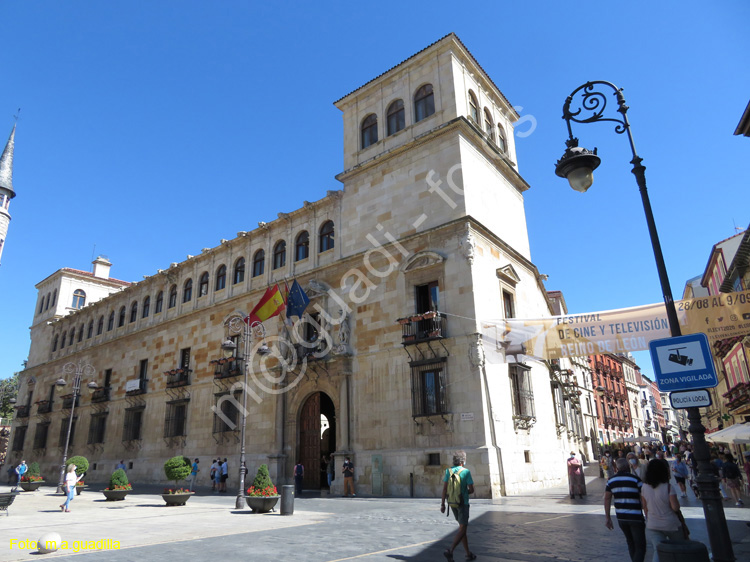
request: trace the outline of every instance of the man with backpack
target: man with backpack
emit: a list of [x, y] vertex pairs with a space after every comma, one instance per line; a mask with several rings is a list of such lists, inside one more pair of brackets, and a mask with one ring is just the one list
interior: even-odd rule
[[444, 551], [444, 555], [448, 562], [453, 562], [453, 553], [458, 544], [462, 543], [466, 553], [466, 560], [474, 560], [478, 557], [469, 550], [467, 533], [469, 518], [469, 494], [474, 493], [474, 484], [470, 471], [464, 467], [466, 460], [466, 455], [464, 451], [457, 451], [453, 456], [453, 467], [446, 470], [443, 480], [443, 487], [441, 505], [441, 513], [446, 512], [446, 500], [459, 525], [459, 529], [450, 548]]

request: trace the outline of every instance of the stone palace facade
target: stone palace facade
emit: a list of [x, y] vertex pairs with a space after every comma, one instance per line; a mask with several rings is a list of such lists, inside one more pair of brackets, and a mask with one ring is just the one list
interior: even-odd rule
[[[49, 481], [58, 476], [72, 402], [72, 375], [63, 373], [65, 363], [92, 364], [96, 373], [84, 377], [74, 416], [70, 453], [87, 456], [91, 464], [87, 481], [105, 482], [120, 459], [127, 459], [132, 482], [165, 482], [161, 466], [168, 457], [180, 454], [201, 459], [205, 484], [211, 457], [228, 457], [231, 491], [238, 481], [240, 404], [247, 403], [247, 463], [251, 477], [259, 464], [266, 462], [277, 485], [289, 482], [297, 460], [306, 465], [306, 489], [325, 488], [320, 458], [332, 454], [339, 476], [344, 455], [355, 461], [357, 494], [438, 497], [442, 475], [455, 449], [466, 450], [479, 497], [490, 498], [560, 484], [565, 478], [568, 451], [587, 451], [577, 398], [559, 390], [551, 364], [509, 354], [505, 363], [486, 362], [480, 324], [482, 318], [549, 316], [553, 310], [541, 277], [531, 260], [523, 198], [529, 187], [520, 174], [512, 130], [518, 114], [461, 41], [452, 33], [335, 102], [344, 123], [344, 171], [337, 176], [343, 188], [239, 235], [133, 284], [112, 279], [106, 259], [96, 260], [94, 274], [63, 268], [39, 284], [28, 366], [22, 374], [10, 461], [38, 461]], [[247, 315], [269, 286], [296, 278], [311, 299], [303, 319], [290, 329], [278, 315], [253, 329], [250, 354], [244, 355], [242, 339], [230, 329], [231, 319]], [[238, 345], [234, 356], [223, 357], [221, 345], [229, 337]], [[62, 376], [68, 382], [61, 397], [52, 389]], [[48, 294], [57, 294], [58, 308], [47, 307]], [[256, 352], [264, 341], [272, 352], [266, 356]], [[555, 412], [568, 412], [568, 429]], [[332, 492], [341, 492], [343, 480], [335, 479]]]

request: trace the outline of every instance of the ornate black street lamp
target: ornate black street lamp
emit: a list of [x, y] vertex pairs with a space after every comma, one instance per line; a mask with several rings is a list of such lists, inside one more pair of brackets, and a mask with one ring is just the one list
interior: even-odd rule
[[[591, 151], [578, 146], [578, 139], [573, 136], [571, 122], [590, 123], [602, 121], [615, 123], [615, 133], [620, 134], [627, 133], [632, 153], [632, 170], [640, 191], [666, 308], [671, 333], [673, 337], [680, 336], [681, 332], [651, 206], [646, 187], [645, 168], [636, 151], [627, 115], [628, 108], [621, 89], [608, 81], [591, 81], [576, 88], [567, 98], [563, 107], [563, 117], [568, 127], [569, 137], [566, 143], [567, 149], [556, 165], [555, 173], [561, 177], [567, 178], [572, 188], [583, 193], [593, 184], [593, 172], [601, 162], [596, 150]], [[688, 408], [689, 430], [693, 439], [695, 457], [698, 463], [697, 481], [703, 506], [714, 562], [731, 562], [735, 560], [729, 535], [717, 478], [710, 463], [710, 452], [705, 437], [705, 428], [702, 424], [699, 407]], [[617, 103], [616, 111], [620, 116], [605, 116], [607, 98], [601, 89], [611, 89]], [[574, 98], [580, 94], [580, 100], [573, 106]]]
[[[63, 373], [69, 375], [73, 374], [73, 392], [71, 402], [70, 415], [69, 419], [59, 482], [57, 490], [57, 494], [64, 493], [64, 482], [70, 437], [74, 416], [74, 412], [77, 400], [80, 395], [81, 383], [82, 376], [93, 376], [96, 371], [92, 365], [79, 361], [78, 363], [68, 362], [63, 367]], [[68, 384], [64, 378], [60, 378], [55, 383], [57, 391], [60, 391]], [[86, 386], [92, 391], [96, 389], [97, 385], [94, 381], [90, 381]]]

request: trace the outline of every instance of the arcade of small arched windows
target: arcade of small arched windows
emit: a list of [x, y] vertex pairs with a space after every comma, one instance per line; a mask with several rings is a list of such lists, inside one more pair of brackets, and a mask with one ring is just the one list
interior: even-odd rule
[[483, 129], [490, 141], [496, 145], [501, 152], [505, 154], [507, 151], [507, 139], [504, 127], [499, 123], [495, 124], [493, 121], [492, 113], [488, 107], [483, 108], [483, 122], [480, 122], [479, 111], [479, 105], [475, 93], [470, 89], [468, 93], [469, 115], [470, 119], [479, 127]]
[[[111, 310], [106, 320], [106, 332], [111, 332], [117, 328], [137, 322], [139, 307], [143, 318], [159, 315], [164, 309], [165, 291], [161, 290], [156, 294], [154, 310], [151, 310], [151, 297], [147, 295], [141, 301], [135, 300], [131, 302], [129, 309], [122, 305], [118, 311]], [[319, 255], [335, 248], [335, 232], [333, 220], [325, 220], [318, 230], [317, 245]], [[310, 233], [304, 229], [294, 237], [294, 247], [293, 258], [295, 262], [307, 259], [310, 255]], [[98, 316], [94, 332], [94, 319], [89, 320], [88, 331], [82, 326], [77, 333], [79, 342], [105, 333], [105, 315]], [[272, 269], [278, 269], [286, 266], [287, 248], [286, 241], [282, 239], [275, 243], [272, 256]], [[54, 335], [51, 352], [61, 350], [74, 343], [75, 327], [64, 331], [61, 336]], [[233, 262], [230, 281], [234, 286], [245, 281], [246, 260], [243, 256]], [[264, 249], [259, 249], [252, 254], [252, 278], [264, 275], [266, 257]], [[226, 265], [220, 264], [215, 271], [214, 292], [222, 291], [226, 285], [229, 271]], [[207, 296], [210, 288], [210, 274], [205, 270], [199, 277], [197, 298]], [[56, 291], [40, 296], [40, 305], [36, 313], [40, 313], [54, 305], [57, 295]], [[189, 278], [182, 284], [181, 303], [187, 303], [193, 300], [193, 279]], [[166, 296], [168, 309], [176, 308], [178, 302], [178, 286], [172, 283]], [[73, 308], [83, 308], [85, 304], [86, 294], [81, 290], [75, 290], [73, 300]]]
[[[418, 123], [435, 113], [435, 107], [433, 87], [431, 84], [424, 84], [417, 89], [413, 97], [413, 109], [414, 123]], [[396, 99], [389, 104], [386, 110], [386, 123], [385, 128], [386, 136], [390, 136], [406, 128], [406, 118], [404, 100]], [[363, 150], [378, 142], [378, 116], [374, 113], [370, 113], [363, 118], [360, 127], [360, 145]]]

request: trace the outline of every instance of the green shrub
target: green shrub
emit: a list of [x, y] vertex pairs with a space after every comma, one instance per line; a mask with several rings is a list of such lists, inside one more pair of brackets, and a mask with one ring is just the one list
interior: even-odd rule
[[88, 471], [89, 466], [89, 462], [85, 457], [81, 456], [73, 456], [68, 459], [66, 465], [66, 472], [68, 467], [72, 464], [76, 464], [76, 475], [80, 476]]
[[164, 463], [164, 471], [168, 480], [174, 481], [176, 486], [180, 480], [186, 479], [190, 474], [192, 470], [192, 465], [189, 459], [183, 456], [175, 456]]
[[38, 463], [37, 462], [33, 462], [29, 464], [28, 471], [27, 471], [29, 476], [39, 476], [40, 474], [40, 468]]
[[116, 469], [113, 473], [110, 479], [109, 488], [113, 490], [118, 486], [128, 486], [129, 482], [126, 472], [122, 469]]
[[273, 484], [269, 474], [268, 468], [266, 464], [262, 464], [259, 468], [256, 475], [252, 485], [256, 490], [263, 490], [269, 487], [273, 487]]

